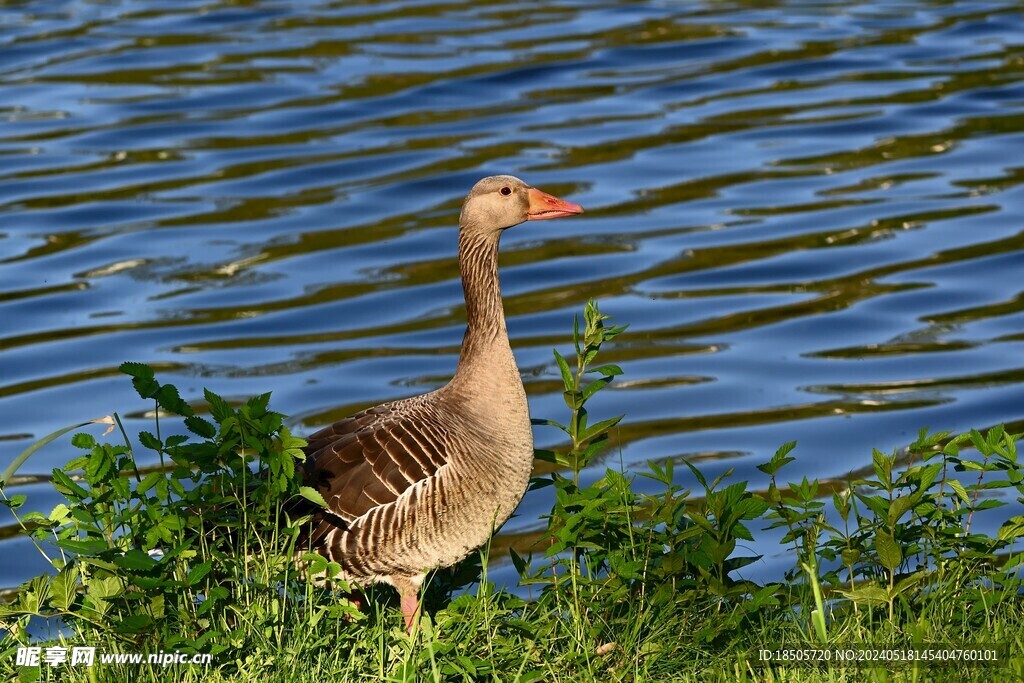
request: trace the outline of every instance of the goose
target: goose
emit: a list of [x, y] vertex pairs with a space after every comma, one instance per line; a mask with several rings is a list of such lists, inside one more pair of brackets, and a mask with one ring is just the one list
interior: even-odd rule
[[308, 437], [302, 478], [321, 494], [328, 507], [312, 516], [300, 553], [310, 549], [341, 565], [340, 577], [359, 586], [383, 582], [397, 589], [407, 632], [412, 635], [420, 608], [419, 592], [429, 570], [455, 565], [484, 543], [511, 515], [525, 494], [533, 463], [533, 438], [526, 395], [508, 338], [498, 277], [498, 244], [503, 231], [526, 221], [554, 219], [583, 213], [583, 207], [535, 189], [512, 175], [495, 175], [478, 181], [464, 200], [459, 220], [458, 257], [468, 321], [455, 374], [447, 384], [432, 392], [375, 406], [332, 424]]

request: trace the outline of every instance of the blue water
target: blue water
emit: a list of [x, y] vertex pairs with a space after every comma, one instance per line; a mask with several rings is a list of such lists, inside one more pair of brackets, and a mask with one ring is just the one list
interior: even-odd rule
[[[731, 468], [756, 489], [766, 483], [756, 468], [784, 441], [799, 440], [790, 475], [835, 480], [869, 465], [870, 449], [904, 446], [921, 427], [957, 430], [1024, 421], [1024, 17], [1017, 2], [503, 2], [41, 2], [4, 4], [0, 21], [0, 464], [60, 426], [120, 411], [130, 432], [149, 427], [144, 405], [116, 369], [124, 359], [152, 363], [191, 400], [206, 386], [233, 399], [273, 390], [273, 404], [303, 433], [368, 405], [439, 387], [454, 370], [465, 315], [454, 257], [459, 200], [479, 177], [506, 171], [588, 208], [580, 219], [523, 225], [504, 236], [502, 274], [510, 332], [535, 416], [560, 418], [565, 412], [550, 347], [566, 349], [572, 314], [591, 296], [629, 330], [606, 354], [626, 375], [593, 401], [592, 416], [627, 414], [608, 458], [585, 474], [595, 479], [606, 465], [640, 468], [648, 458], [689, 457], [713, 477]], [[46, 566], [24, 539], [0, 540], [0, 585], [12, 586]], [[525, 545], [551, 501], [540, 491], [530, 494], [503, 533], [507, 541]], [[66, 441], [38, 453], [22, 472], [43, 475], [72, 456]], [[768, 541], [752, 548], [766, 557], [751, 570], [772, 573], [793, 560]], [[59, 500], [46, 483], [20, 487], [34, 509], [47, 511]], [[557, 445], [556, 432], [538, 427], [538, 444]]]

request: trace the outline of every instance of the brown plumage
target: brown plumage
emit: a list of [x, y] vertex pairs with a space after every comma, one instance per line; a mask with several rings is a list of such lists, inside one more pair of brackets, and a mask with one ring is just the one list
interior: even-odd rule
[[526, 395], [508, 340], [497, 273], [497, 247], [503, 230], [523, 222], [580, 214], [582, 207], [548, 195], [511, 176], [491, 176], [478, 182], [465, 200], [460, 217], [459, 260], [467, 312], [467, 327], [456, 372], [449, 384], [428, 394], [382, 404], [337, 422], [310, 437], [304, 478], [322, 494], [331, 511], [315, 513], [302, 544], [341, 564], [343, 577], [359, 585], [377, 582], [389, 583], [399, 591], [407, 628], [411, 633], [419, 606], [418, 593], [426, 574], [433, 568], [451, 566], [485, 543], [492, 531], [506, 521], [524, 495], [532, 467], [533, 445]]

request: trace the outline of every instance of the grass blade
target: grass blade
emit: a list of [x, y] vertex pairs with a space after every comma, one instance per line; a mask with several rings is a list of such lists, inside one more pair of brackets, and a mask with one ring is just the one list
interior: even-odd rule
[[91, 424], [102, 424], [109, 425], [105, 435], [114, 429], [115, 423], [111, 416], [104, 417], [69, 426], [56, 431], [35, 442], [18, 455], [0, 476], [0, 489], [4, 486], [27, 459], [44, 446], [70, 431], [84, 427]]

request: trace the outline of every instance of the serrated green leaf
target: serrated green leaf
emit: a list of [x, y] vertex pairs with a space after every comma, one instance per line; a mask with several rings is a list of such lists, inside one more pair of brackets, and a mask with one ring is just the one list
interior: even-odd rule
[[733, 524], [730, 530], [731, 533], [735, 538], [748, 541], [753, 542], [754, 538], [750, 531], [744, 525], [739, 522]]
[[186, 577], [186, 581], [188, 585], [193, 586], [200, 582], [212, 569], [212, 564], [210, 561], [206, 561], [191, 568]]
[[220, 396], [207, 389], [204, 389], [204, 396], [210, 407], [211, 414], [217, 423], [222, 423], [227, 419], [234, 414], [234, 411], [228, 403]]
[[889, 503], [888, 499], [878, 496], [867, 496], [858, 493], [857, 496], [876, 516], [882, 519], [888, 519]]
[[161, 472], [151, 472], [146, 475], [138, 485], [136, 490], [139, 495], [143, 495], [150, 489], [160, 480], [165, 478], [165, 473]]
[[63, 522], [68, 517], [70, 510], [65, 504], [58, 504], [53, 508], [48, 517], [51, 521], [59, 523]]
[[178, 390], [174, 385], [167, 384], [161, 386], [156, 395], [156, 399], [159, 405], [165, 409], [178, 415], [187, 417], [193, 414], [191, 407], [180, 397]]
[[900, 496], [893, 499], [889, 507], [887, 518], [890, 527], [894, 527], [906, 512], [914, 507], [920, 499], [920, 495], [914, 494], [907, 496]]
[[757, 465], [757, 469], [770, 476], [776, 474], [780, 468], [796, 459], [792, 457], [788, 457], [788, 453], [794, 449], [797, 443], [795, 440], [784, 444], [779, 447], [769, 462]]
[[81, 555], [94, 555], [110, 549], [106, 542], [98, 539], [88, 539], [84, 540], [68, 539], [61, 539], [57, 541], [57, 545], [66, 550]]
[[326, 558], [316, 553], [308, 552], [301, 555], [301, 561], [306, 563], [306, 570], [312, 575], [319, 574], [325, 572], [328, 562]]
[[112, 561], [117, 565], [126, 569], [147, 571], [157, 566], [157, 561], [153, 559], [150, 555], [137, 549], [130, 549], [125, 552], [123, 556], [115, 556]]
[[155, 379], [135, 377], [132, 381], [133, 386], [142, 399], [153, 399], [160, 389], [160, 385]]
[[87, 479], [91, 484], [102, 480], [104, 476], [112, 469], [113, 463], [111, 459], [103, 448], [94, 448], [87, 461], [85, 469]]
[[54, 469], [51, 473], [54, 486], [59, 491], [66, 495], [71, 495], [81, 499], [89, 497], [90, 493], [72, 480], [69, 476], [59, 469]]
[[1000, 528], [997, 535], [1000, 540], [1007, 541], [1011, 541], [1024, 535], [1024, 516], [1015, 516], [1006, 521]]
[[970, 504], [970, 497], [963, 485], [957, 480], [950, 477], [947, 482], [961, 500], [966, 504]]
[[67, 610], [74, 602], [77, 596], [78, 588], [78, 568], [69, 564], [62, 568], [60, 572], [53, 579], [50, 586], [50, 605], [57, 610]]
[[119, 367], [119, 371], [130, 376], [138, 378], [151, 379], [154, 377], [154, 370], [149, 366], [145, 364], [136, 362], [123, 362]]
[[738, 501], [735, 505], [734, 512], [738, 515], [740, 519], [751, 520], [757, 519], [768, 510], [769, 502], [757, 496], [752, 496]]
[[145, 447], [155, 451], [159, 451], [163, 450], [163, 443], [153, 434], [147, 431], [143, 431], [138, 434], [140, 443]]
[[936, 479], [942, 468], [942, 463], [934, 463], [934, 464], [923, 467], [918, 474], [920, 481], [920, 490], [923, 491], [927, 490]]
[[328, 506], [321, 493], [314, 488], [307, 486], [302, 486], [299, 490], [299, 495], [324, 509], [328, 509]]
[[891, 484], [891, 475], [893, 462], [889, 457], [877, 449], [873, 449], [872, 455], [874, 471], [879, 482], [886, 485]]
[[266, 392], [266, 393], [255, 396], [249, 399], [246, 404], [250, 410], [250, 416], [254, 418], [260, 418], [266, 414], [271, 396], [271, 392]]
[[202, 438], [211, 439], [216, 436], [217, 430], [215, 426], [204, 418], [194, 415], [185, 418], [184, 422], [188, 430]]
[[875, 540], [875, 546], [876, 552], [883, 567], [891, 571], [899, 567], [903, 560], [903, 554], [899, 545], [888, 532], [880, 530], [876, 533]]
[[4, 505], [12, 510], [16, 510], [24, 505], [27, 500], [27, 494], [17, 494], [12, 496], [7, 500], [0, 500], [0, 504]]
[[95, 439], [92, 435], [85, 433], [77, 433], [72, 436], [71, 442], [73, 446], [86, 450], [92, 450], [96, 445]]

